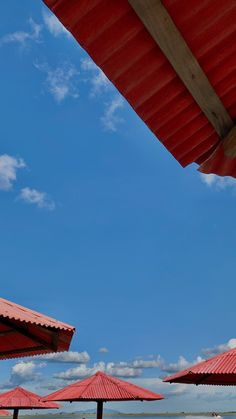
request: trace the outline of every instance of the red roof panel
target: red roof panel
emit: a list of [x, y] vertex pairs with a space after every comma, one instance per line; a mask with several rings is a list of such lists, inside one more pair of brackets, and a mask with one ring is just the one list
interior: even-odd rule
[[44, 400], [67, 401], [86, 401], [84, 400], [93, 401], [105, 401], [138, 400], [160, 400], [164, 398], [163, 396], [142, 388], [130, 383], [113, 377], [101, 372], [97, 372], [96, 374], [84, 380], [72, 384], [45, 397]]
[[[201, 163], [214, 149], [218, 144], [220, 139], [214, 129], [200, 109], [160, 49], [126, 0], [113, 1], [109, 0], [70, 0], [44, 0], [44, 1], [108, 77], [156, 136], [181, 164], [185, 166], [193, 162]], [[163, 0], [164, 5], [189, 46], [233, 120], [236, 116], [236, 105], [235, 101], [236, 93], [236, 4], [234, 0], [217, 0], [213, 2], [209, 0]], [[211, 171], [215, 173], [235, 176], [235, 159], [225, 158], [224, 154], [219, 153], [216, 164], [212, 156], [213, 161], [212, 165], [202, 166], [201, 171]]]
[[236, 348], [230, 350], [223, 353], [217, 355], [207, 360], [201, 362], [175, 374], [166, 378], [164, 381], [167, 382], [171, 382], [193, 384], [206, 384], [229, 385], [236, 385]]
[[9, 409], [52, 409], [59, 408], [59, 405], [57, 403], [49, 402], [42, 401], [42, 398], [38, 395], [27, 390], [21, 387], [16, 387], [15, 389], [8, 391], [4, 393], [0, 394], [0, 406]]

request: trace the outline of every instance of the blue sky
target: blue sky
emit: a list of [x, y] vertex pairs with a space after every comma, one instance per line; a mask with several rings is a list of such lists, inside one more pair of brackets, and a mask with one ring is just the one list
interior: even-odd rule
[[[210, 410], [235, 408], [234, 390], [161, 384], [160, 377], [199, 359], [235, 345], [234, 332], [236, 223], [235, 218], [236, 187], [234, 180], [209, 176], [201, 177], [194, 165], [184, 170], [155, 138], [80, 47], [47, 10], [41, 1], [14, 0], [2, 3], [0, 33], [1, 75], [1, 126], [0, 172], [1, 226], [0, 254], [1, 296], [75, 325], [77, 330], [68, 358], [53, 360], [32, 359], [1, 362], [2, 389], [17, 384], [45, 393], [89, 374], [99, 368], [168, 395], [168, 400], [152, 404], [121, 404], [114, 406], [120, 410]], [[79, 404], [72, 407], [78, 411]]]

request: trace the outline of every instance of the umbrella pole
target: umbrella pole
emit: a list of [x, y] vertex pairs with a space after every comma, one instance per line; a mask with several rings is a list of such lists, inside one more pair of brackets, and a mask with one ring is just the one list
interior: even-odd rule
[[[102, 419], [103, 415], [103, 401], [98, 401], [97, 404], [97, 419]], [[14, 419], [16, 419], [15, 417]]]
[[13, 419], [18, 419], [18, 417], [19, 409], [14, 409], [13, 414]]

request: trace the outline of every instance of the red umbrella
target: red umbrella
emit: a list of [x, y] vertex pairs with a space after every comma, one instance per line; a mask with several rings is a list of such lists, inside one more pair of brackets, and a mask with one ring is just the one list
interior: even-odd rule
[[118, 401], [131, 401], [129, 400], [138, 401], [147, 401], [160, 400], [164, 398], [163, 396], [125, 381], [113, 377], [101, 372], [97, 372], [96, 374], [84, 380], [72, 384], [45, 397], [44, 400], [63, 401], [93, 401], [97, 402], [97, 419], [102, 419], [103, 411], [103, 402]]
[[75, 328], [69, 325], [56, 320], [1, 298], [0, 299], [0, 359], [12, 358], [61, 351], [65, 351], [69, 349], [70, 344]]
[[230, 350], [217, 355], [190, 367], [186, 369], [168, 377], [164, 379], [164, 382], [170, 382], [191, 384], [195, 384], [228, 385], [236, 385], [236, 348]]
[[0, 394], [0, 407], [2, 408], [13, 409], [14, 413], [13, 414], [13, 419], [18, 419], [18, 414], [20, 409], [55, 409], [61, 407], [57, 404], [52, 402], [48, 402], [42, 401], [42, 398], [38, 395], [29, 391], [28, 391], [21, 387], [16, 387], [16, 388], [7, 392]]
[[0, 416], [8, 416], [11, 414], [6, 410], [0, 409]]

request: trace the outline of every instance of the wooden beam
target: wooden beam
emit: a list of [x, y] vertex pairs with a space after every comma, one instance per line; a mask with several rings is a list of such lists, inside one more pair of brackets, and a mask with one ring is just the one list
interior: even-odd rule
[[[0, 358], [1, 360], [3, 356], [8, 356], [20, 354], [22, 353], [22, 348], [18, 349], [14, 349], [7, 351], [0, 351]], [[45, 350], [45, 346], [41, 345], [41, 346], [30, 347], [28, 348], [24, 348], [25, 352], [30, 352], [41, 351]]]
[[173, 67], [178, 75], [216, 131], [221, 138], [225, 138], [232, 128], [234, 124], [230, 116], [224, 106], [192, 52], [164, 6], [160, 0], [128, 0], [130, 4], [145, 26]]
[[102, 419], [103, 417], [103, 401], [99, 400], [98, 402], [97, 400], [97, 419]]
[[0, 333], [0, 337], [5, 336], [9, 334], [12, 334], [16, 332], [12, 329], [7, 329], [9, 330], [1, 331]]
[[225, 138], [223, 142], [224, 152], [227, 157], [232, 158], [236, 157], [236, 126], [234, 126]]
[[[6, 318], [1, 317], [0, 319], [0, 323], [14, 330], [15, 332], [20, 334], [34, 341], [40, 345], [47, 349], [48, 348], [56, 352], [57, 348], [53, 341], [52, 343], [44, 341], [41, 337], [35, 335], [31, 332], [29, 330], [27, 326], [19, 325], [13, 321], [10, 320]], [[52, 336], [54, 337], [53, 333]]]

